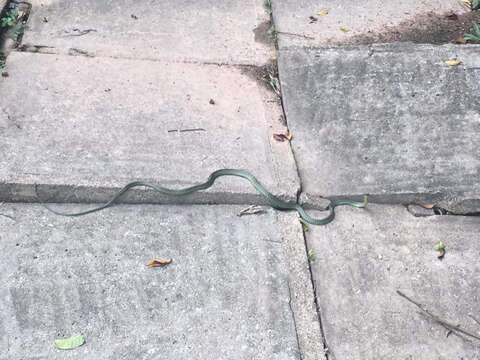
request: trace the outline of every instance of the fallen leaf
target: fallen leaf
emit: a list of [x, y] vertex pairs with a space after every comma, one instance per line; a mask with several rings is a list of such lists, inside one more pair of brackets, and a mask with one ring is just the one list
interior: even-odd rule
[[464, 37], [465, 36], [461, 36], [454, 40], [454, 43], [459, 44], [466, 44], [467, 41], [466, 40]]
[[314, 250], [313, 249], [309, 249], [307, 253], [307, 257], [309, 262], [315, 262], [316, 258], [316, 255]]
[[320, 16], [325, 16], [329, 14], [329, 10], [327, 9], [321, 9], [318, 13], [317, 11], [317, 15]]
[[432, 204], [422, 204], [421, 206], [426, 209], [434, 209], [432, 208], [436, 205]]
[[263, 207], [255, 205], [252, 205], [248, 207], [239, 212], [238, 215], [240, 217], [245, 215], [249, 215], [265, 213], [266, 211]]
[[286, 133], [279, 133], [273, 134], [273, 138], [277, 141], [283, 142], [286, 140], [290, 141], [293, 139], [293, 135], [292, 134], [288, 129]]
[[462, 63], [459, 59], [455, 58], [447, 60], [445, 62], [448, 66], [452, 67], [460, 65]]
[[349, 32], [351, 30], [347, 28], [348, 27], [342, 26], [340, 27], [340, 31], [341, 31], [345, 33]]
[[167, 265], [173, 262], [173, 259], [169, 258], [171, 259], [155, 259], [151, 260], [147, 263], [147, 267], [151, 268], [162, 267]]
[[63, 339], [56, 339], [54, 342], [56, 348], [62, 350], [71, 350], [77, 348], [81, 346], [85, 343], [85, 339], [84, 336], [80, 335], [76, 335], [71, 337]]
[[438, 241], [435, 246], [434, 248], [438, 253], [437, 257], [440, 259], [441, 259], [445, 256], [446, 248], [444, 243], [442, 242], [444, 241]]
[[467, 6], [471, 8], [472, 6], [472, 0], [462, 0], [463, 3]]

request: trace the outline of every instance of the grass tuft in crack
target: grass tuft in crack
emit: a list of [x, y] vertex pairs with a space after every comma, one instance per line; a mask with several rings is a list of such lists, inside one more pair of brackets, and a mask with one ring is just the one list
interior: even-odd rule
[[480, 42], [480, 23], [476, 23], [478, 24], [473, 24], [473, 26], [470, 33], [465, 34], [464, 37], [465, 41], [467, 41]]
[[272, 1], [270, 0], [264, 0], [264, 7], [267, 13], [267, 14], [271, 16], [272, 14]]
[[11, 9], [5, 13], [5, 14], [0, 20], [0, 27], [3, 28], [10, 28], [16, 25], [18, 18], [18, 11], [15, 7], [14, 9]]

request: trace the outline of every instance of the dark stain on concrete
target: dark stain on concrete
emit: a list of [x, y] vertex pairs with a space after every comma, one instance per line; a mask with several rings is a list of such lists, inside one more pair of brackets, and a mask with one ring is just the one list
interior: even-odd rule
[[387, 27], [384, 31], [378, 32], [370, 31], [364, 34], [353, 36], [346, 43], [357, 44], [388, 43], [395, 42], [406, 42], [436, 44], [442, 44], [455, 42], [459, 39], [463, 38], [463, 35], [471, 30], [473, 24], [480, 22], [480, 11], [474, 11], [462, 14], [456, 14], [451, 12], [442, 14], [428, 13], [419, 15], [411, 19], [405, 21], [394, 27]]
[[275, 43], [274, 39], [269, 33], [270, 28], [271, 30], [272, 24], [271, 20], [268, 20], [261, 23], [255, 28], [253, 29], [254, 35], [254, 40], [257, 42], [269, 45], [274, 45]]
[[261, 66], [253, 65], [239, 65], [237, 66], [240, 70], [243, 75], [245, 75], [254, 80], [260, 85], [266, 88], [271, 91], [273, 91], [269, 83], [269, 75], [278, 79], [278, 69], [277, 64], [275, 60], [271, 60], [270, 62], [266, 64]]

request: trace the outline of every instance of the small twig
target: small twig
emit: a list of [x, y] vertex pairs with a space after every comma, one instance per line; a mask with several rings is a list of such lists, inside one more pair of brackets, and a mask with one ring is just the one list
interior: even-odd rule
[[79, 55], [89, 57], [94, 57], [94, 55], [85, 50], [84, 50], [77, 48], [70, 48], [68, 52], [69, 54], [70, 55], [74, 55], [72, 56]]
[[301, 34], [288, 32], [280, 31], [276, 31], [277, 34], [280, 34], [294, 36], [301, 37], [307, 39], [312, 40], [316, 39], [314, 37]]
[[408, 296], [402, 293], [401, 291], [397, 290], [397, 294], [399, 295], [419, 308], [422, 312], [422, 313], [426, 315], [436, 322], [450, 331], [455, 331], [480, 341], [480, 336], [478, 336], [461, 328], [458, 326], [441, 319], [432, 313], [428, 310], [421, 304], [408, 297]]
[[191, 129], [177, 129], [167, 130], [168, 133], [177, 132], [192, 132], [203, 131], [207, 131], [203, 128], [193, 128]]
[[72, 29], [72, 31], [74, 33], [69, 33], [67, 30], [67, 35], [64, 36], [82, 36], [87, 34], [91, 32], [97, 32], [97, 30], [95, 29], [87, 29], [83, 30], [76, 28]]

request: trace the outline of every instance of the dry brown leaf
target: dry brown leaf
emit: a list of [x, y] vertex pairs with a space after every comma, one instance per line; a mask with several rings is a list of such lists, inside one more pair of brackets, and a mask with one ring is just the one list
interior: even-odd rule
[[273, 134], [273, 137], [276, 141], [283, 142], [287, 140], [287, 141], [291, 141], [293, 139], [293, 135], [292, 134], [289, 130], [285, 133], [279, 133]]
[[422, 204], [421, 206], [426, 209], [434, 209], [432, 208], [436, 205], [432, 204]]
[[464, 36], [462, 36], [458, 37], [458, 38], [454, 40], [454, 43], [459, 44], [466, 44], [467, 41], [465, 40]]
[[321, 9], [318, 13], [317, 11], [317, 15], [320, 16], [325, 16], [329, 14], [329, 10], [327, 9]]
[[472, 7], [472, 0], [462, 0], [463, 3], [470, 8]]
[[162, 267], [170, 264], [171, 262], [172, 264], [173, 259], [163, 259], [159, 258], [161, 259], [154, 259], [150, 260], [147, 264], [147, 267], [151, 268]]
[[340, 31], [341, 31], [345, 33], [349, 32], [351, 30], [347, 28], [348, 27], [342, 26], [340, 27]]
[[460, 65], [462, 62], [460, 60], [456, 58], [451, 58], [453, 59], [446, 60], [445, 62], [448, 66], [452, 67]]

